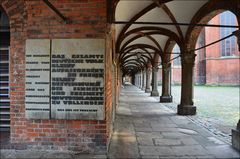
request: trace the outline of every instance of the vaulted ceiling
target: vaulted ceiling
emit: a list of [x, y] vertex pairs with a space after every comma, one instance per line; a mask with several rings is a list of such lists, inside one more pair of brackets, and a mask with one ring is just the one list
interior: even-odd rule
[[197, 13], [199, 14], [200, 9], [206, 7], [210, 1], [215, 1], [213, 0], [119, 0], [116, 6], [115, 11], [116, 42], [116, 51], [119, 55], [119, 61], [121, 65], [124, 72], [130, 73], [136, 71], [145, 67], [150, 64], [153, 66], [162, 59], [166, 55], [166, 51], [169, 46], [173, 47], [177, 42], [180, 46], [182, 42], [184, 42], [186, 38], [188, 33], [188, 29], [193, 26], [185, 25], [191, 23], [194, 17]]

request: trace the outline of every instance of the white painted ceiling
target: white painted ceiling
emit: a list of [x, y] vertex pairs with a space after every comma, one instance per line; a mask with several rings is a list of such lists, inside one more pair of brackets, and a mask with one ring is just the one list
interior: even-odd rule
[[[208, 0], [174, 0], [164, 4], [165, 6], [161, 5], [160, 7], [156, 7], [150, 10], [140, 17], [134, 21], [137, 22], [164, 22], [171, 23], [174, 21], [170, 17], [166, 10], [167, 8], [170, 12], [178, 23], [190, 23], [193, 17], [204, 4], [208, 2]], [[115, 17], [115, 21], [120, 21], [129, 22], [133, 17], [139, 13], [144, 9], [159, 0], [120, 0], [116, 8]], [[137, 28], [142, 27], [147, 27], [152, 26], [167, 29], [175, 33], [179, 38], [181, 33], [185, 38], [188, 26], [180, 26], [180, 34], [175, 25], [156, 25], [146, 24], [148, 25], [142, 24], [131, 24], [123, 34]], [[128, 47], [132, 45], [141, 44], [145, 44], [153, 46], [157, 48], [158, 46], [149, 38], [145, 36], [141, 36], [124, 47]], [[160, 45], [163, 51], [169, 37], [162, 35], [154, 34], [150, 36]], [[118, 41], [121, 32], [123, 28], [126, 24], [115, 24], [116, 30], [116, 41]], [[124, 50], [123, 46], [126, 42], [139, 34], [135, 33], [124, 38], [120, 44], [119, 50]], [[143, 49], [136, 48], [130, 52], [139, 52], [137, 51], [143, 52]], [[140, 34], [145, 32], [149, 32], [149, 30], [147, 31], [142, 30]], [[154, 50], [148, 49], [151, 53]]]

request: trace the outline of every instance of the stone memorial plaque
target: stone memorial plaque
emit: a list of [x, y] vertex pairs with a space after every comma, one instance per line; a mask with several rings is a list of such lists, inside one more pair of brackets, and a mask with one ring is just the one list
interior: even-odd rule
[[49, 119], [50, 105], [50, 86], [49, 88], [50, 82], [50, 40], [49, 40], [30, 39], [26, 41], [26, 60], [25, 85], [25, 102], [26, 118], [31, 119]]
[[104, 65], [105, 43], [105, 39], [53, 39], [52, 42], [51, 67], [51, 117], [55, 119], [74, 119], [97, 120], [103, 120], [104, 118]]

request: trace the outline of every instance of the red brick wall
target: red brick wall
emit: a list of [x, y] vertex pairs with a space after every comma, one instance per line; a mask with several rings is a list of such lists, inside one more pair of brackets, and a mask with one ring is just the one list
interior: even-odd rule
[[173, 67], [172, 70], [172, 83], [175, 84], [180, 84], [181, 82], [181, 67]]
[[[240, 81], [239, 72], [239, 61], [240, 61], [239, 57], [239, 53], [237, 50], [232, 54], [236, 55], [234, 59], [234, 57], [221, 57], [220, 42], [203, 49], [195, 52], [197, 55], [195, 62], [194, 74], [195, 82], [195, 83], [200, 84], [204, 84], [206, 81], [206, 84], [211, 85], [239, 85], [239, 79]], [[205, 27], [205, 44], [208, 44], [220, 39], [220, 32], [219, 28]], [[181, 69], [179, 68], [174, 68], [173, 66], [172, 73], [172, 79], [173, 83], [181, 83]], [[210, 24], [219, 24], [219, 16], [215, 16], [210, 22]], [[200, 48], [200, 44], [196, 43], [196, 48]], [[206, 55], [203, 54], [205, 53]], [[207, 67], [205, 68], [202, 67]]]
[[158, 85], [162, 84], [162, 68], [159, 68], [158, 71], [157, 75]]
[[207, 60], [206, 64], [207, 66], [206, 81], [207, 79], [206, 83], [212, 85], [239, 85], [239, 81], [240, 77], [239, 73], [240, 71], [240, 67], [239, 58], [227, 58], [229, 59], [221, 58], [223, 59], [219, 59]]
[[[240, 76], [239, 75], [239, 67], [240, 69], [239, 61], [239, 57], [221, 57], [221, 53], [220, 44], [222, 43], [218, 43], [206, 48], [206, 84], [213, 85], [211, 84], [218, 85], [239, 85]], [[205, 28], [206, 32], [205, 36], [206, 44], [208, 44], [221, 38], [220, 35], [220, 30], [217, 28]], [[210, 22], [212, 24], [219, 24], [219, 16], [215, 16]], [[239, 55], [239, 52], [236, 50], [237, 51], [232, 54], [236, 55]]]
[[[215, 28], [205, 27], [205, 43], [208, 44], [220, 39], [219, 29], [217, 28]], [[206, 58], [218, 57], [220, 56], [220, 52], [219, 47], [220, 49], [220, 43], [216, 43], [216, 44], [210, 46], [206, 48]], [[219, 16], [215, 17], [210, 21], [210, 24], [219, 24]]]
[[[172, 66], [172, 78], [171, 76], [172, 80], [172, 84], [178, 84], [176, 85], [181, 84], [181, 66], [177, 66], [176, 68], [176, 66]], [[162, 69], [161, 67], [158, 71], [158, 78], [157, 76], [158, 80], [158, 83], [161, 84], [162, 84]]]
[[109, 82], [105, 82], [106, 119], [102, 121], [59, 120], [29, 120], [25, 119], [25, 108], [24, 104], [25, 88], [25, 65], [25, 40], [32, 38], [38, 39], [47, 38], [69, 38], [102, 38], [106, 39], [106, 32], [107, 28], [106, 21], [106, 0], [57, 0], [51, 1], [58, 10], [72, 22], [69, 24], [64, 24], [62, 20], [47, 6], [43, 2], [42, 0], [1, 0], [1, 5], [5, 10], [10, 20], [11, 27], [10, 70], [11, 81], [10, 82], [11, 90], [10, 94], [11, 104], [11, 143], [20, 143], [28, 147], [42, 149], [76, 150], [75, 151], [90, 153], [105, 153], [107, 149], [107, 139], [109, 135], [109, 125], [111, 118], [111, 79], [112, 81], [111, 72], [108, 68], [111, 63], [111, 58], [106, 50], [106, 67], [105, 80]]

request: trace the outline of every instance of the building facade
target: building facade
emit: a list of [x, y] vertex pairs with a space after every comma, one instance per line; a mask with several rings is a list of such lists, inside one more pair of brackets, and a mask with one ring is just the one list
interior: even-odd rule
[[[239, 53], [237, 43], [237, 38], [233, 36], [225, 40], [210, 46], [196, 51], [197, 57], [196, 55], [196, 60], [194, 73], [195, 84], [205, 85], [239, 85], [240, 78], [239, 75], [240, 67], [239, 58]], [[220, 28], [204, 27], [198, 38], [198, 41], [196, 45], [196, 49], [211, 43], [232, 34], [232, 32], [236, 30], [235, 28]], [[216, 25], [237, 25], [237, 20], [235, 15], [228, 11], [227, 11], [218, 15], [211, 19], [208, 23]], [[181, 62], [180, 58], [177, 59], [173, 60], [172, 65], [172, 84], [181, 84]], [[175, 46], [173, 52], [180, 53], [179, 47]], [[172, 58], [176, 57], [174, 53]], [[158, 78], [161, 79], [161, 77]]]

